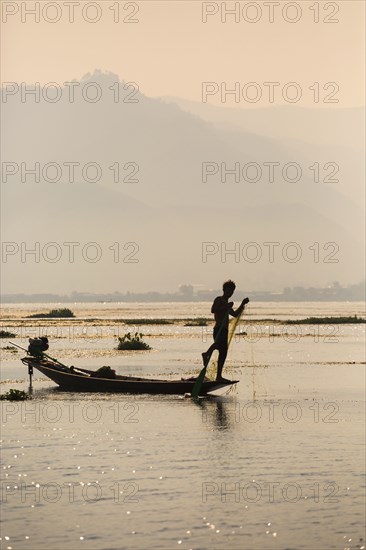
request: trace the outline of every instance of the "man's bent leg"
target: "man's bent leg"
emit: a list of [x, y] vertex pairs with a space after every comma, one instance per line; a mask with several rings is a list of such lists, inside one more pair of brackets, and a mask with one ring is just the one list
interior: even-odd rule
[[202, 353], [202, 358], [204, 366], [207, 366], [210, 360], [212, 354], [215, 349], [217, 349], [217, 347], [216, 343], [213, 343], [207, 351]]

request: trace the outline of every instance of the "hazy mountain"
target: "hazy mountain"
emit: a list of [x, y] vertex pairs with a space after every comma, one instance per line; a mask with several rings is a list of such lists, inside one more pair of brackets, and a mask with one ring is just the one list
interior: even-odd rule
[[319, 104], [314, 109], [292, 105], [275, 106], [260, 108], [244, 108], [212, 105], [208, 102], [202, 103], [175, 97], [164, 97], [163, 100], [170, 104], [176, 104], [186, 111], [201, 117], [205, 120], [224, 125], [232, 125], [249, 132], [272, 137], [279, 140], [284, 139], [302, 140], [309, 143], [327, 145], [350, 145], [361, 151], [365, 137], [363, 123], [365, 107], [344, 108]]
[[[314, 183], [310, 165], [319, 146], [326, 156], [331, 145], [325, 141], [328, 130], [324, 130], [321, 144], [301, 152], [301, 142], [278, 136], [274, 130], [263, 135], [253, 131], [255, 120], [263, 121], [263, 110], [251, 111], [249, 117], [252, 122], [244, 127], [241, 121], [244, 113], [237, 111], [237, 123], [209, 120], [188, 112], [176, 104], [134, 93], [135, 103], [113, 102], [113, 92], [118, 76], [97, 72], [80, 81], [80, 88], [84, 89], [96, 82], [102, 91], [100, 102], [88, 103], [78, 93], [73, 104], [66, 99], [66, 86], [58, 103], [22, 101], [15, 94], [3, 104], [3, 175], [2, 180], [3, 226], [2, 239], [6, 242], [35, 244], [58, 242], [63, 254], [57, 262], [47, 261], [41, 255], [38, 264], [29, 254], [23, 263], [19, 250], [3, 264], [3, 292], [71, 291], [146, 290], [175, 290], [180, 283], [193, 282], [215, 287], [221, 279], [228, 276], [239, 279], [241, 287], [276, 289], [297, 284], [326, 284], [330, 281], [357, 282], [363, 276], [363, 214], [359, 195], [340, 192], [341, 184]], [[224, 184], [219, 173], [202, 182], [202, 164], [206, 162], [219, 169], [223, 162], [229, 169], [239, 162], [241, 169], [246, 163], [255, 162], [262, 170], [262, 177], [257, 183], [241, 180], [237, 184], [231, 175]], [[295, 162], [302, 167], [302, 179], [295, 183], [285, 182], [279, 171], [274, 182], [269, 182], [264, 162], [280, 162], [280, 171], [286, 163]], [[23, 175], [26, 181], [21, 181], [21, 162], [31, 169], [39, 161], [41, 171], [50, 161], [60, 165], [59, 181], [35, 182], [33, 175]], [[99, 262], [89, 262], [80, 254], [70, 263], [64, 241], [81, 243], [75, 250], [80, 252], [84, 243], [97, 242], [103, 252]], [[296, 241], [302, 252], [301, 259], [295, 264], [282, 258], [283, 246]], [[255, 262], [245, 256], [245, 244], [254, 241], [262, 256]], [[218, 252], [202, 260], [202, 242], [217, 243]], [[4, 179], [4, 161], [19, 164], [17, 175]], [[99, 163], [100, 179], [93, 183], [85, 179], [92, 179], [97, 172], [91, 165], [84, 179], [81, 169], [87, 163]], [[265, 242], [278, 242], [274, 262], [270, 262]], [[279, 122], [279, 109], [265, 112], [275, 125]], [[120, 162], [120, 182], [115, 184], [112, 166]], [[74, 182], [69, 181], [69, 162], [76, 162]], [[322, 250], [325, 243], [336, 243], [340, 250], [331, 257], [332, 247]], [[236, 246], [240, 248], [240, 258], [223, 253]], [[319, 243], [319, 262], [314, 260], [313, 243]], [[285, 114], [281, 131], [287, 134], [289, 114]], [[131, 94], [131, 88], [123, 89], [125, 83], [119, 82], [121, 95]], [[115, 242], [121, 243], [119, 262], [115, 257]], [[56, 178], [56, 171], [51, 166], [45, 177]], [[129, 245], [124, 250], [125, 243], [138, 243], [138, 252]], [[294, 108], [292, 113], [299, 123], [298, 109]], [[297, 139], [305, 138], [299, 125]], [[323, 262], [328, 259], [338, 259], [338, 263]], [[358, 153], [351, 147], [350, 158]], [[337, 147], [343, 149], [340, 138]]]

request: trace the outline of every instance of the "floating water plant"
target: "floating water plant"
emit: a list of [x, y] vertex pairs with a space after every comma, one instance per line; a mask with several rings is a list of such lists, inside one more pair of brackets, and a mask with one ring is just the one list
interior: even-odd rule
[[9, 391], [4, 394], [0, 395], [0, 400], [19, 401], [30, 399], [30, 398], [29, 394], [21, 390], [14, 389], [10, 389]]
[[305, 319], [295, 320], [287, 320], [285, 324], [357, 324], [366, 323], [366, 319], [354, 315], [354, 316], [317, 317], [310, 317]]
[[207, 326], [208, 324], [207, 319], [203, 318], [199, 318], [195, 319], [191, 319], [183, 326], [193, 326], [191, 327], [198, 326]]
[[68, 308], [60, 308], [58, 309], [52, 309], [49, 313], [45, 313], [35, 314], [29, 316], [26, 318], [71, 318], [75, 317], [74, 313]]
[[119, 342], [117, 348], [119, 350], [150, 350], [151, 348], [147, 343], [143, 341], [143, 334], [137, 332], [133, 334], [129, 332], [122, 337], [118, 338]]
[[0, 338], [12, 338], [16, 337], [16, 334], [13, 333], [5, 330], [0, 330]]

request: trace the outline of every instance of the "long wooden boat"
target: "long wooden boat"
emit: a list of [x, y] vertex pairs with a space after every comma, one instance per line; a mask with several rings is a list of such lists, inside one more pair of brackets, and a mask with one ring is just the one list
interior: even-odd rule
[[[161, 394], [182, 395], [191, 393], [196, 380], [196, 378], [176, 380], [164, 380], [118, 375], [114, 378], [102, 378], [96, 375], [96, 371], [63, 366], [47, 359], [34, 357], [25, 357], [21, 361], [30, 368], [35, 368], [43, 374], [58, 384], [63, 391], [83, 392], [149, 394]], [[211, 392], [222, 388], [229, 387], [238, 382], [225, 380], [221, 381], [207, 381], [203, 382], [199, 395], [206, 395]]]

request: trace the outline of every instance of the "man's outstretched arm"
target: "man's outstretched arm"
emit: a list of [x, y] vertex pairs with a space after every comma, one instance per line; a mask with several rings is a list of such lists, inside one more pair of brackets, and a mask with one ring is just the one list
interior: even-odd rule
[[235, 310], [231, 307], [228, 313], [234, 317], [238, 317], [241, 314], [244, 309], [246, 304], [249, 302], [249, 298], [245, 298], [241, 303], [239, 307]]

